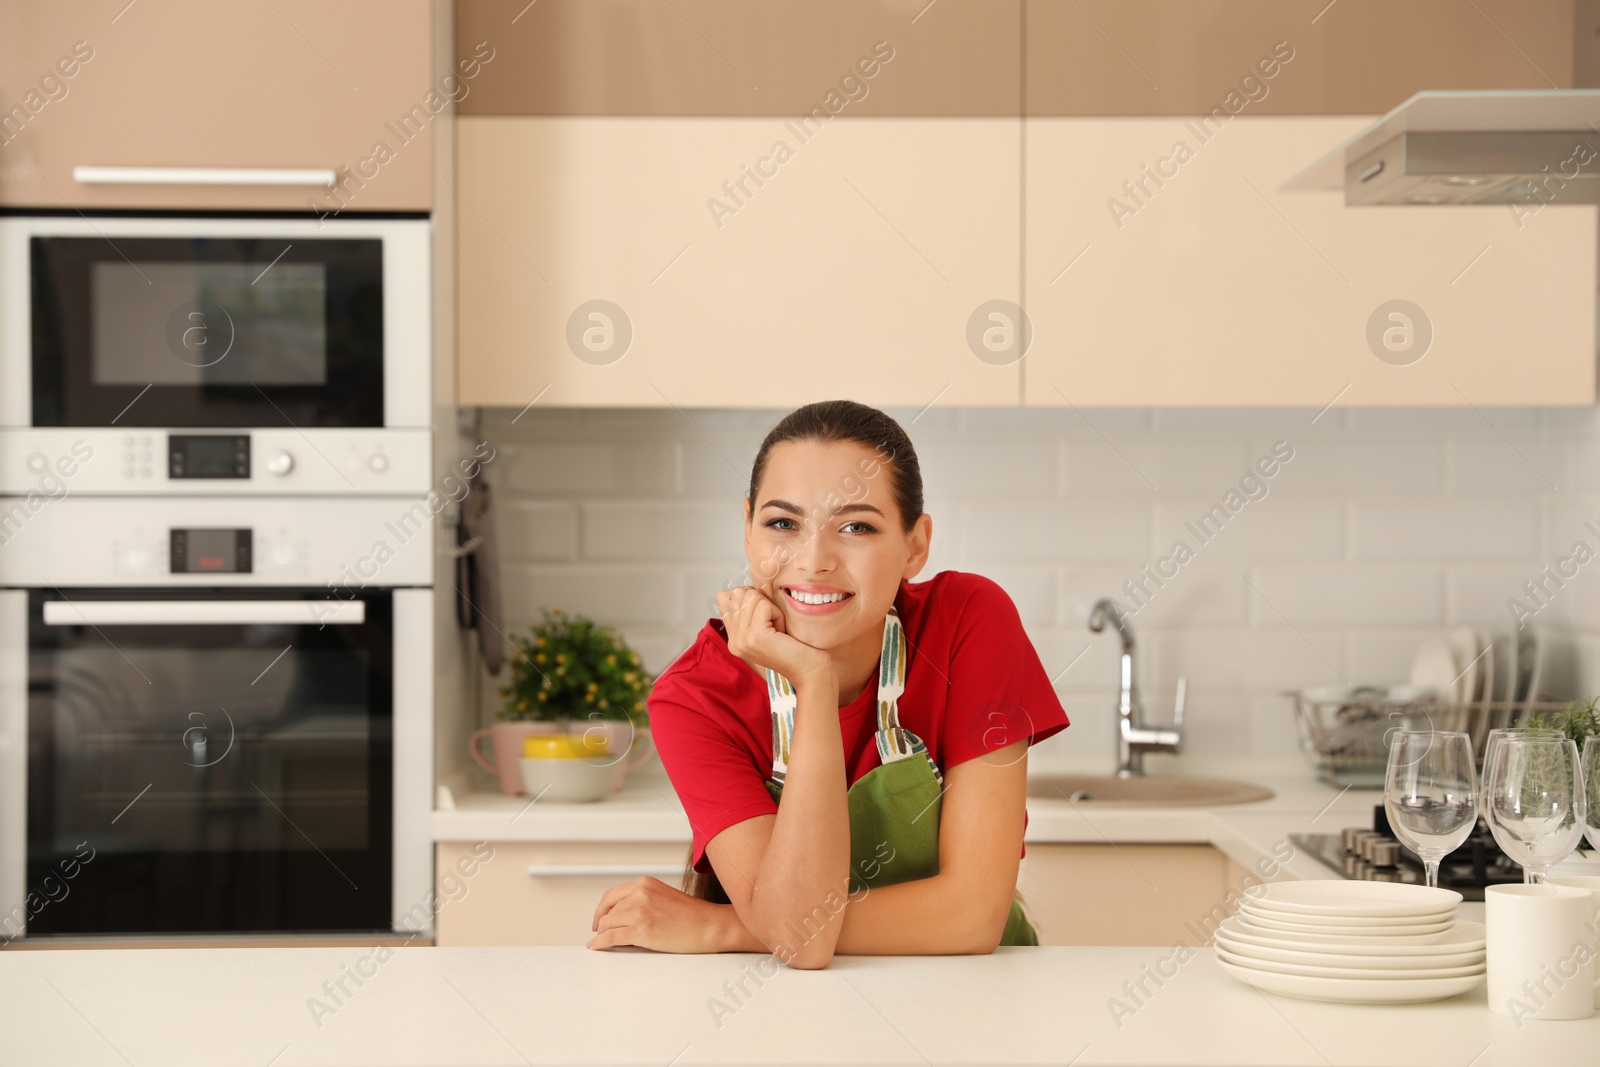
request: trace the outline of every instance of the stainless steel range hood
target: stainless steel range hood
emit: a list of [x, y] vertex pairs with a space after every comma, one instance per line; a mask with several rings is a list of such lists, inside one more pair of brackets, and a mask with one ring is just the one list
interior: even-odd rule
[[1600, 204], [1600, 89], [1495, 91], [1424, 91], [1417, 94], [1283, 183], [1283, 190], [1344, 190], [1346, 205], [1579, 204]]

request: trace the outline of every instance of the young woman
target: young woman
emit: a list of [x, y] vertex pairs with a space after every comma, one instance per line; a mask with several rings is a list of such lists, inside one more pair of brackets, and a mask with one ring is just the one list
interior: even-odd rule
[[610, 888], [595, 909], [593, 948], [633, 945], [671, 952], [770, 951], [789, 967], [822, 968], [837, 954], [961, 954], [1039, 943], [1015, 889], [1025, 827], [1026, 748], [1070, 725], [1011, 600], [995, 582], [975, 574], [948, 570], [912, 583], [928, 558], [932, 518], [924, 513], [919, 464], [903, 428], [881, 411], [850, 401], [828, 401], [801, 407], [777, 423], [758, 449], [744, 506], [745, 546], [753, 584], [718, 593], [719, 614], [656, 681], [648, 697], [653, 739], [692, 829], [685, 893], [647, 876]]

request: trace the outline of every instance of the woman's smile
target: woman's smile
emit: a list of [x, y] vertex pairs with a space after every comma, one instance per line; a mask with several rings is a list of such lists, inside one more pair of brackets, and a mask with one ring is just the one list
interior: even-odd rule
[[814, 616], [827, 615], [840, 610], [854, 597], [853, 593], [835, 587], [806, 583], [781, 587], [792, 609], [802, 615]]

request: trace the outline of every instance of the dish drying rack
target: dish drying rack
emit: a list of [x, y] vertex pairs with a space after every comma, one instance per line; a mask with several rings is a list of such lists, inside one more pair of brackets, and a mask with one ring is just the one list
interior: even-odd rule
[[1382, 789], [1385, 778], [1389, 735], [1397, 729], [1429, 729], [1466, 732], [1471, 738], [1475, 764], [1480, 773], [1490, 730], [1522, 722], [1535, 714], [1565, 713], [1567, 701], [1483, 701], [1460, 703], [1439, 699], [1435, 691], [1399, 686], [1395, 687], [1359, 687], [1341, 690], [1293, 690], [1285, 693], [1294, 703], [1296, 731], [1300, 746], [1323, 782], [1342, 787]]

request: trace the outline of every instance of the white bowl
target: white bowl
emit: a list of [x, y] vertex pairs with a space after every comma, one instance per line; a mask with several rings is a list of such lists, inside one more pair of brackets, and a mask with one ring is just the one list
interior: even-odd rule
[[564, 802], [592, 802], [604, 799], [616, 778], [617, 762], [612, 756], [598, 757], [521, 757], [519, 761], [524, 787], [530, 797], [541, 803]]

